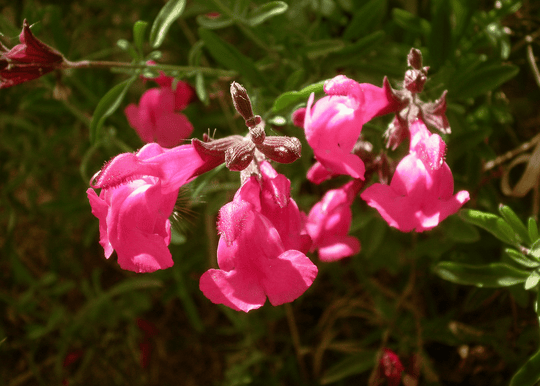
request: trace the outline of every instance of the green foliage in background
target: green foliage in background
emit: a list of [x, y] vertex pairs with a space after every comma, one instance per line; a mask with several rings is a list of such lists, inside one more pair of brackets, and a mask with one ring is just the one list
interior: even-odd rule
[[[368, 384], [380, 348], [389, 347], [401, 357], [410, 385], [532, 385], [539, 379], [538, 298], [540, 247], [534, 191], [521, 198], [504, 195], [499, 184], [509, 159], [488, 170], [485, 164], [533, 139], [540, 126], [540, 88], [536, 85], [528, 51], [540, 52], [540, 5], [532, 1], [408, 0], [264, 0], [74, 1], [20, 0], [0, 8], [0, 41], [10, 47], [17, 44], [23, 19], [27, 19], [35, 36], [62, 52], [70, 60], [102, 60], [131, 63], [131, 68], [69, 70], [0, 91], [0, 310], [0, 385], [102, 384], [107, 385], [267, 385]], [[363, 202], [354, 202], [351, 234], [362, 240], [361, 253], [332, 265], [316, 260], [320, 272], [313, 286], [293, 304], [277, 307], [267, 305], [246, 315], [210, 303], [198, 289], [198, 278], [216, 262], [216, 213], [230, 199], [240, 184], [236, 174], [216, 171], [201, 176], [182, 193], [189, 206], [173, 235], [171, 250], [175, 264], [172, 269], [143, 275], [121, 270], [113, 259], [107, 261], [98, 242], [98, 221], [91, 213], [85, 192], [90, 178], [111, 157], [143, 146], [121, 111], [150, 87], [139, 76], [156, 77], [158, 69], [192, 84], [199, 100], [183, 110], [195, 128], [194, 137], [215, 132], [217, 138], [244, 133], [243, 121], [236, 115], [227, 91], [233, 79], [243, 84], [251, 95], [254, 109], [267, 123], [267, 133], [299, 137], [304, 143], [301, 160], [277, 168], [290, 179], [294, 198], [305, 212], [326, 192], [344, 182], [339, 178], [315, 187], [304, 178], [314, 159], [301, 130], [292, 125], [291, 115], [314, 92], [321, 96], [323, 81], [342, 73], [355, 80], [381, 86], [385, 75], [396, 89], [407, 68], [406, 57], [412, 46], [421, 50], [430, 69], [423, 99], [437, 100], [445, 89], [452, 134], [444, 136], [456, 188], [470, 191], [471, 199], [459, 216], [452, 216], [430, 232], [406, 235], [391, 228]], [[366, 124], [362, 132], [378, 152], [384, 149], [382, 134], [390, 122], [388, 115]], [[400, 160], [402, 152], [386, 152], [390, 160]], [[149, 59], [158, 63], [154, 70], [145, 66]], [[144, 322], [153, 326], [151, 333], [143, 328]], [[148, 366], [140, 365], [147, 353]], [[520, 175], [508, 176], [514, 184]]]

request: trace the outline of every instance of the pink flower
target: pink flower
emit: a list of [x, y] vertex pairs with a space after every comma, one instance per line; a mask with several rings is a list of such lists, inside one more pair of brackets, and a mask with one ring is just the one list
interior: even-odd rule
[[304, 124], [306, 112], [306, 108], [305, 107], [301, 107], [294, 111], [291, 116], [293, 124], [298, 127], [303, 129], [304, 128]]
[[292, 249], [290, 245], [298, 245], [301, 249], [304, 243], [294, 240], [294, 235], [301, 238], [301, 216], [293, 200], [289, 198], [288, 186], [279, 175], [268, 178], [272, 173], [268, 170], [269, 164], [262, 169], [263, 178], [262, 186], [253, 175], [237, 192], [233, 201], [221, 208], [218, 228], [221, 235], [218, 246], [218, 264], [221, 269], [211, 269], [204, 273], [200, 280], [200, 289], [213, 303], [225, 305], [235, 310], [249, 311], [261, 307], [265, 302], [267, 296], [273, 306], [293, 301], [305, 292], [311, 285], [317, 274], [317, 268], [301, 250]]
[[149, 272], [170, 267], [174, 264], [168, 248], [171, 235], [169, 217], [173, 210], [180, 187], [215, 164], [202, 158], [191, 145], [185, 145], [169, 150], [163, 149], [156, 142], [145, 146], [135, 154], [129, 153], [121, 154], [111, 160], [93, 179], [93, 187], [102, 189], [99, 197], [92, 188], [86, 190], [92, 209], [92, 213], [100, 220], [100, 242], [108, 259], [115, 249], [117, 253], [119, 266], [124, 269], [136, 272]]
[[130, 124], [136, 131], [143, 141], [149, 143], [154, 141], [164, 147], [170, 148], [179, 144], [186, 138], [190, 136], [193, 130], [193, 126], [185, 115], [177, 112], [186, 107], [193, 96], [193, 91], [187, 83], [181, 81], [177, 83], [175, 91], [172, 88], [173, 78], [161, 74], [160, 77], [154, 79], [161, 87], [147, 90], [140, 99], [139, 106], [132, 104], [128, 105], [124, 111]]
[[20, 44], [16, 45], [10, 50], [0, 43], [0, 88], [6, 88], [38, 78], [57, 69], [62, 68], [65, 62], [64, 58], [61, 53], [50, 47], [34, 37], [30, 29], [28, 22], [24, 19], [23, 26], [23, 30], [19, 36]]
[[365, 123], [375, 117], [400, 110], [403, 106], [403, 102], [398, 99], [385, 77], [383, 89], [369, 84], [361, 84], [343, 75], [339, 75], [325, 83], [324, 89], [327, 95], [313, 104], [314, 94], [309, 98], [304, 122], [307, 141], [313, 149], [315, 157], [332, 175], [339, 174], [349, 175], [357, 179], [364, 179], [365, 165], [358, 156], [351, 153]]
[[352, 256], [360, 251], [360, 243], [358, 239], [348, 235], [352, 220], [352, 216], [351, 205], [361, 186], [360, 180], [354, 180], [337, 189], [331, 190], [326, 193], [322, 200], [313, 206], [308, 216], [306, 226], [309, 234], [313, 240], [312, 251], [318, 250], [319, 257], [322, 261], [329, 262], [339, 260], [345, 257]]
[[420, 120], [416, 120], [410, 127], [411, 138], [410, 153], [399, 164], [389, 186], [377, 183], [367, 188], [361, 195], [368, 205], [377, 209], [388, 224], [404, 232], [408, 232], [414, 229], [419, 232], [433, 228], [450, 215], [456, 212], [463, 204], [469, 200], [469, 192], [461, 191], [453, 196], [454, 184], [452, 173], [444, 160], [446, 146], [439, 135], [430, 133], [424, 123]]

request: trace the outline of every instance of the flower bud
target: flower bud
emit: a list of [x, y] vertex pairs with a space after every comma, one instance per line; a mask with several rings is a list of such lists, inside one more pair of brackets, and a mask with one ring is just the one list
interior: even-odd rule
[[411, 48], [411, 49], [407, 57], [407, 60], [408, 66], [414, 68], [412, 69], [420, 70], [422, 67], [422, 55], [421, 51], [415, 48]]
[[253, 154], [255, 149], [255, 145], [252, 141], [248, 139], [243, 140], [238, 142], [232, 146], [227, 149], [225, 153], [225, 162], [228, 169], [232, 171], [240, 171], [246, 168], [250, 164], [253, 159]]
[[257, 147], [265, 156], [274, 161], [281, 163], [291, 163], [301, 157], [301, 143], [296, 137], [276, 136], [268, 136], [262, 144], [257, 145]]
[[[266, 137], [266, 135], [264, 129], [264, 123], [261, 121], [260, 123], [252, 127], [248, 126], [252, 142], [257, 145], [262, 144]], [[255, 116], [258, 117], [260, 120], [260, 116]]]
[[233, 81], [230, 86], [230, 90], [234, 106], [238, 113], [243, 117], [245, 121], [252, 120], [254, 116], [250, 100], [246, 90], [243, 86], [238, 83]]
[[403, 83], [403, 87], [410, 91], [410, 92], [415, 94], [422, 92], [422, 91], [427, 80], [427, 73], [422, 70], [411, 69], [406, 71], [405, 76]]

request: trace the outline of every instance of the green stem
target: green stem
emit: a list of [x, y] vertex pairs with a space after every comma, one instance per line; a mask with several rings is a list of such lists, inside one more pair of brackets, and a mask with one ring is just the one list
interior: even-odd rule
[[170, 71], [193, 72], [197, 71], [206, 74], [221, 76], [233, 76], [237, 73], [233, 71], [205, 67], [189, 66], [182, 66], [162, 64], [149, 65], [142, 63], [112, 62], [114, 61], [89, 61], [87, 60], [75, 62], [66, 61], [63, 68], [108, 68], [144, 69], [149, 68], [157, 70]]

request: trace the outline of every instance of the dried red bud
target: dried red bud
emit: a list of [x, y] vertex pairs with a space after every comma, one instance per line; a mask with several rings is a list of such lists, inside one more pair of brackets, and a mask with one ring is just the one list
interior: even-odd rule
[[249, 128], [254, 127], [262, 123], [262, 118], [258, 115], [256, 115], [249, 119], [245, 121], [245, 122], [248, 127]]
[[230, 91], [235, 109], [237, 110], [239, 114], [243, 117], [245, 121], [251, 120], [254, 116], [250, 100], [246, 90], [243, 86], [238, 83], [233, 81], [230, 87]]
[[248, 126], [250, 134], [251, 140], [257, 145], [261, 144], [265, 140], [266, 136], [264, 129], [264, 125], [261, 121], [258, 125], [251, 127]]
[[246, 168], [250, 164], [253, 159], [253, 154], [255, 149], [255, 145], [250, 139], [245, 139], [241, 141], [228, 148], [225, 153], [225, 162], [228, 169], [232, 171], [240, 171]]
[[421, 51], [415, 48], [411, 48], [411, 49], [407, 57], [407, 60], [408, 66], [413, 68], [414, 69], [418, 70], [422, 69], [422, 64], [423, 60]]
[[271, 160], [281, 163], [291, 163], [301, 157], [301, 143], [296, 137], [276, 136], [268, 136], [262, 144], [256, 146], [258, 149]]
[[388, 386], [398, 386], [401, 381], [401, 375], [404, 370], [399, 358], [392, 350], [386, 348], [383, 350], [383, 354], [379, 362], [379, 368], [382, 376], [387, 379]]

